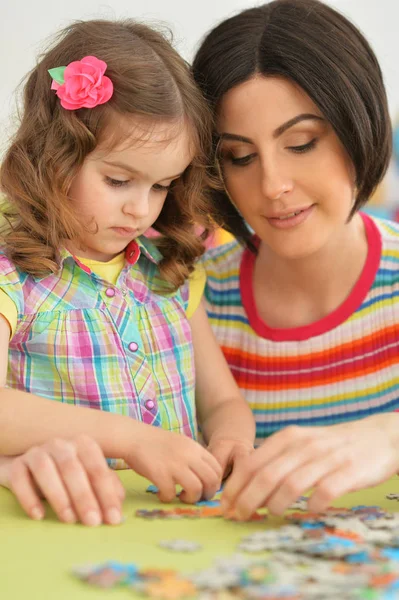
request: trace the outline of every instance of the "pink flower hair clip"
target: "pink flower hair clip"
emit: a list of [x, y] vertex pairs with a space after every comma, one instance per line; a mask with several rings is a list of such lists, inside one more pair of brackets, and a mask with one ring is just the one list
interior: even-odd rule
[[56, 90], [56, 94], [60, 99], [62, 107], [67, 110], [76, 110], [82, 108], [93, 108], [98, 105], [105, 103], [110, 99], [113, 93], [113, 85], [111, 80], [104, 74], [107, 68], [107, 64], [93, 56], [87, 56], [79, 61], [71, 62], [68, 66], [49, 69], [49, 73], [53, 79], [51, 89]]

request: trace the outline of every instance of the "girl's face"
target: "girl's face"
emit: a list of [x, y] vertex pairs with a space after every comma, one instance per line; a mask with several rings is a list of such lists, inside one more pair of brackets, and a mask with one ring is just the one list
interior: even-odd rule
[[232, 201], [248, 224], [268, 247], [279, 256], [287, 258], [300, 258], [311, 254], [322, 248], [340, 228], [344, 228], [354, 201], [354, 169], [338, 137], [312, 101], [303, 90], [290, 81], [282, 78], [258, 76], [230, 90], [224, 97], [219, 108], [217, 127], [221, 137], [220, 148], [220, 161], [226, 188]]
[[[193, 157], [190, 133], [186, 127], [162, 123], [154, 126], [148, 138], [130, 145], [124, 143], [110, 151], [100, 144], [85, 160], [70, 189], [70, 197], [82, 221], [91, 230], [85, 235], [84, 247], [75, 247], [71, 244], [67, 244], [68, 249], [80, 256], [101, 261], [107, 261], [123, 251], [129, 243], [150, 228], [159, 216], [170, 188], [191, 162]], [[135, 131], [143, 136], [146, 132], [137, 125]]]

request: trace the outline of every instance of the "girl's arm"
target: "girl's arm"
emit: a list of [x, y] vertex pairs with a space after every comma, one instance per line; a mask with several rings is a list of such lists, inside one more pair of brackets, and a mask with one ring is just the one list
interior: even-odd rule
[[207, 317], [204, 305], [201, 303], [190, 320], [192, 331], [195, 358], [197, 411], [199, 423], [208, 448], [219, 461], [225, 471], [239, 456], [252, 452], [255, 435], [255, 422], [251, 410], [242, 396], [213, 333]]
[[216, 459], [206, 450], [193, 440], [185, 436], [143, 423], [130, 417], [92, 409], [60, 403], [25, 392], [5, 387], [8, 359], [8, 351], [10, 330], [8, 322], [0, 314], [0, 455], [12, 456], [25, 454], [31, 447], [44, 445], [54, 438], [70, 441], [76, 439], [91, 440], [95, 442], [106, 457], [124, 459], [126, 463], [138, 473], [153, 482], [160, 490], [159, 496], [162, 501], [169, 501], [175, 498], [175, 485], [181, 485], [185, 491], [182, 500], [192, 503], [198, 501], [201, 496], [212, 497], [220, 485], [221, 469]]
[[88, 408], [74, 406], [60, 403], [25, 392], [5, 387], [8, 362], [8, 352], [10, 332], [10, 326], [4, 317], [0, 316], [0, 455], [19, 455], [36, 445], [47, 442], [51, 438], [57, 437], [69, 439], [85, 434], [95, 439], [107, 457], [123, 458], [130, 452], [135, 435], [142, 424], [126, 417]]
[[9, 487], [9, 476], [8, 471], [13, 459], [12, 457], [0, 456], [0, 486]]

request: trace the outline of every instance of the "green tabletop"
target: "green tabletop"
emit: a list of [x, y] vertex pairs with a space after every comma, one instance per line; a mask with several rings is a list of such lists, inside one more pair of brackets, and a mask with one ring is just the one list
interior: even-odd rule
[[[144, 492], [149, 482], [129, 471], [120, 472], [120, 477], [126, 488], [127, 494], [124, 510], [126, 521], [120, 526], [101, 526], [97, 528], [90, 528], [79, 525], [67, 525], [59, 523], [50, 511], [43, 522], [30, 521], [18, 506], [10, 492], [0, 487], [0, 598], [6, 600], [125, 600], [140, 597], [125, 589], [107, 590], [91, 587], [75, 579], [71, 574], [71, 568], [79, 564], [104, 562], [110, 560], [135, 563], [141, 567], [166, 567], [186, 571], [209, 567], [214, 557], [232, 554], [241, 538], [258, 529], [265, 527], [265, 523], [240, 523], [216, 519], [147, 520], [134, 517], [138, 508], [157, 508], [161, 506], [157, 496]], [[394, 511], [399, 509], [398, 502], [386, 499], [387, 493], [399, 493], [399, 477], [395, 477], [389, 481], [375, 488], [350, 494], [335, 503], [336, 506], [352, 506], [360, 504], [378, 505], [387, 510]], [[176, 538], [197, 541], [203, 545], [203, 550], [192, 554], [186, 554], [167, 551], [157, 544], [161, 541]], [[267, 523], [268, 527], [278, 526], [284, 520], [271, 517]]]

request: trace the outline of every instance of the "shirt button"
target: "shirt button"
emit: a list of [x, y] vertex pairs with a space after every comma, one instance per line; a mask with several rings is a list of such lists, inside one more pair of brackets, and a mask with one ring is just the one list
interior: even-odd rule
[[138, 344], [135, 342], [130, 342], [128, 346], [129, 350], [132, 352], [136, 352], [138, 349]]
[[106, 296], [110, 298], [115, 296], [115, 290], [112, 288], [107, 288], [105, 292]]
[[144, 404], [147, 409], [149, 410], [153, 410], [156, 406], [155, 400], [149, 399], [147, 400], [146, 400]]

